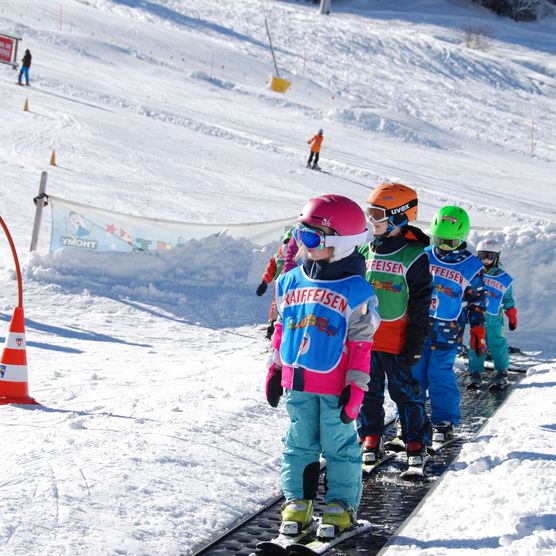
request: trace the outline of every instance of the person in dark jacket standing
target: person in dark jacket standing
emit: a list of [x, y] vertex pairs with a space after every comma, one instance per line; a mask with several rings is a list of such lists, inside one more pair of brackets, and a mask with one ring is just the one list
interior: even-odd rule
[[381, 460], [385, 453], [384, 436], [384, 401], [385, 379], [387, 377], [390, 396], [398, 405], [401, 429], [400, 434], [404, 442], [409, 466], [422, 464], [426, 455], [426, 446], [431, 445], [431, 425], [425, 411], [419, 385], [412, 375], [411, 368], [420, 358], [429, 328], [429, 315], [433, 286], [428, 258], [424, 250], [431, 241], [420, 229], [408, 224], [417, 217], [417, 194], [413, 189], [398, 183], [383, 183], [374, 190], [368, 199], [367, 216], [373, 228], [374, 240], [358, 248], [366, 260], [366, 277], [376, 292], [381, 323], [374, 336], [373, 343], [369, 389], [366, 393], [358, 422], [358, 432], [363, 444], [363, 463], [373, 464]]
[[25, 85], [30, 86], [29, 79], [29, 69], [31, 65], [32, 57], [30, 50], [27, 49], [22, 59], [22, 66], [19, 74], [18, 81], [18, 85], [22, 85], [22, 77], [24, 74], [26, 81]]

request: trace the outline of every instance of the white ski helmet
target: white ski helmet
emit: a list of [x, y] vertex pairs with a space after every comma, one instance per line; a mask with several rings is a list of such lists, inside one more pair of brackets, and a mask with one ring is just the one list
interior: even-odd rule
[[494, 239], [488, 238], [480, 241], [476, 248], [476, 252], [489, 252], [493, 253], [500, 254], [502, 249], [500, 243]]
[[[487, 268], [490, 268], [492, 266], [498, 266], [501, 250], [501, 246], [499, 242], [491, 238], [487, 238], [479, 242], [476, 248], [476, 255]], [[490, 263], [485, 263], [485, 261], [493, 261]]]

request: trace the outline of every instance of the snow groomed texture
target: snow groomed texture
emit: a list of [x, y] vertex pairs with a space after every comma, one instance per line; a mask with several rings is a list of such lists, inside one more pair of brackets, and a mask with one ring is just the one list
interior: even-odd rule
[[[408, 482], [400, 479], [399, 475], [405, 468], [405, 454], [401, 454], [391, 460], [372, 474], [363, 476], [364, 490], [362, 501], [358, 513], [358, 518], [370, 520], [373, 525], [371, 532], [352, 538], [326, 553], [338, 556], [352, 551], [370, 556], [378, 553], [436, 483], [459, 453], [463, 444], [475, 436], [489, 417], [493, 415], [524, 375], [509, 373], [510, 387], [493, 395], [485, 385], [480, 391], [468, 392], [465, 387], [466, 376], [461, 374], [459, 378], [461, 395], [462, 422], [458, 428], [455, 441], [431, 458], [426, 468], [427, 481], [421, 482]], [[196, 552], [195, 555], [239, 555], [264, 554], [256, 551], [256, 544], [261, 541], [270, 539], [278, 533], [280, 508], [283, 501], [282, 497], [264, 510], [223, 535], [217, 540]], [[319, 514], [322, 508], [323, 485], [321, 476], [319, 492], [315, 513]], [[396, 428], [392, 422], [387, 429], [386, 438], [394, 436]], [[495, 373], [488, 373], [486, 377], [489, 382]]]

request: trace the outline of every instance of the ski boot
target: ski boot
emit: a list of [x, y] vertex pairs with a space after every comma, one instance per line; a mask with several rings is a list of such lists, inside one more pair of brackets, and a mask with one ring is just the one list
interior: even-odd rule
[[300, 533], [311, 524], [313, 515], [313, 500], [289, 500], [281, 507], [281, 522], [279, 531], [281, 534], [294, 536]]
[[429, 450], [432, 456], [438, 451], [448, 444], [452, 442], [455, 436], [454, 425], [449, 422], [444, 421], [433, 424], [433, 428], [432, 445]]
[[479, 390], [482, 382], [481, 374], [477, 372], [471, 372], [469, 375], [469, 380], [467, 385], [467, 389], [470, 390]]
[[418, 474], [423, 475], [424, 471], [424, 467], [429, 457], [426, 447], [421, 443], [417, 441], [411, 441], [407, 443], [406, 451], [408, 468], [405, 473], [409, 475], [414, 474]]
[[315, 170], [320, 170], [320, 168], [316, 163], [312, 165], [312, 169]]
[[372, 465], [381, 460], [384, 456], [385, 452], [383, 436], [381, 435], [370, 435], [363, 438], [362, 449], [362, 464]]
[[433, 424], [433, 441], [438, 442], [445, 442], [454, 438], [455, 434], [454, 429], [454, 425], [449, 422], [444, 421]]
[[497, 371], [493, 382], [488, 389], [495, 392], [500, 391], [507, 387], [509, 384], [508, 378], [508, 374], [506, 370], [501, 371]]
[[323, 539], [330, 539], [347, 530], [353, 527], [356, 521], [356, 511], [343, 502], [337, 501], [328, 503], [325, 508], [320, 525], [317, 531], [317, 537]]
[[428, 455], [426, 447], [421, 442], [415, 441], [408, 441], [406, 450], [407, 458], [407, 469], [400, 474], [400, 476], [403, 480], [412, 481], [421, 481], [425, 480], [425, 472], [424, 470], [430, 456]]

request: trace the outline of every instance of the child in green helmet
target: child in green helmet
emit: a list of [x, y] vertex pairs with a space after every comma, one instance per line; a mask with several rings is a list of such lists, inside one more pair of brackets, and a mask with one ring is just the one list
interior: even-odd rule
[[485, 321], [486, 303], [482, 263], [474, 254], [467, 250], [465, 241], [470, 229], [469, 217], [463, 208], [455, 206], [444, 206], [437, 213], [431, 223], [432, 246], [425, 249], [428, 256], [434, 286], [430, 311], [430, 332], [420, 359], [412, 369], [413, 376], [420, 383], [423, 400], [428, 389], [432, 412], [431, 419], [433, 425], [433, 442], [443, 442], [453, 437], [454, 431], [460, 420], [460, 393], [454, 369], [454, 363], [458, 349], [458, 344], [467, 320], [471, 327], [471, 348], [479, 356], [486, 352], [485, 333]]

